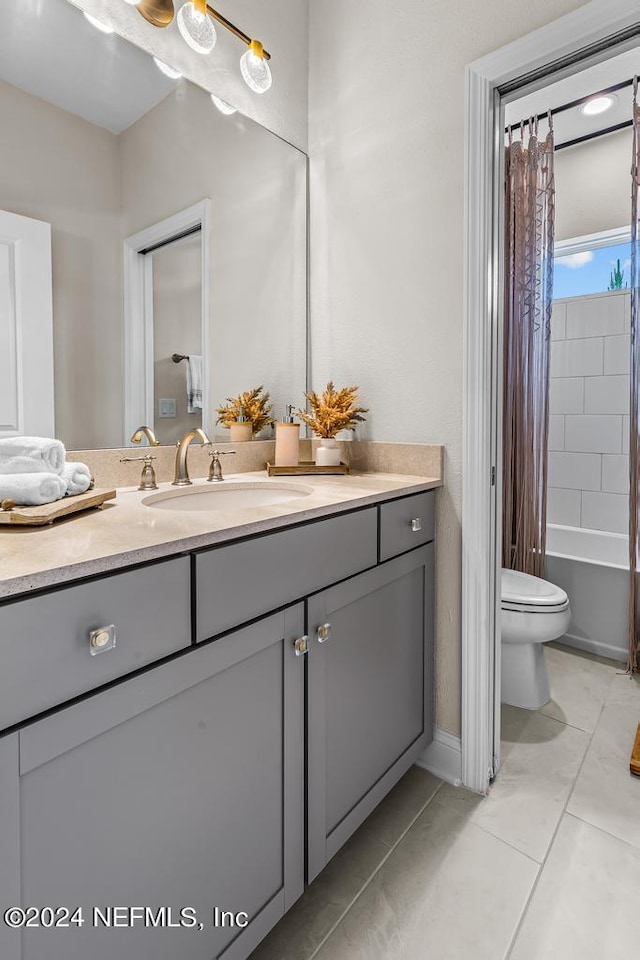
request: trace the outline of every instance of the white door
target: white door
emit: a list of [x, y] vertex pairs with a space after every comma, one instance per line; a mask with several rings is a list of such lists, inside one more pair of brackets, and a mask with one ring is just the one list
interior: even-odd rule
[[53, 332], [52, 315], [51, 225], [47, 223], [0, 210], [0, 437], [27, 435], [54, 436]]

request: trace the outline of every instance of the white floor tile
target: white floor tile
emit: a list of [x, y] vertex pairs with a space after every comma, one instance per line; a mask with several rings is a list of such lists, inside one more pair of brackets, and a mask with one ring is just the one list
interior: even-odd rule
[[590, 739], [589, 734], [536, 712], [505, 706], [502, 712], [502, 767], [487, 797], [474, 807], [470, 820], [540, 863], [545, 857], [572, 788]]
[[443, 787], [381, 869], [316, 956], [316, 960], [428, 960], [503, 960], [539, 869], [533, 861], [470, 822], [464, 802], [462, 815], [452, 795], [465, 793], [453, 789]]
[[[626, 701], [608, 701], [605, 705], [567, 808], [570, 813], [640, 849], [640, 779], [631, 775], [629, 769], [629, 760], [640, 716], [640, 700], [634, 702], [631, 698]], [[640, 904], [640, 886], [638, 894]]]
[[544, 649], [551, 689], [551, 701], [540, 709], [540, 713], [589, 732], [593, 732], [619, 666], [613, 662], [582, 654], [557, 645], [546, 644]]
[[640, 885], [640, 851], [570, 816], [565, 815], [538, 883], [510, 956], [510, 960], [637, 960], [640, 950], [640, 911], [638, 904]]

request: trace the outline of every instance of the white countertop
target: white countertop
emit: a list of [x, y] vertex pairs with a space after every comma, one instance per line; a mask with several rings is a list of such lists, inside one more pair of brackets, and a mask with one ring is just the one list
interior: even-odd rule
[[[7, 598], [140, 563], [203, 548], [243, 537], [280, 529], [293, 524], [334, 515], [360, 507], [442, 486], [442, 479], [382, 473], [353, 473], [347, 476], [268, 478], [264, 472], [229, 475], [224, 482], [242, 481], [263, 484], [297, 484], [311, 490], [310, 494], [279, 504], [221, 511], [174, 511], [149, 507], [141, 502], [151, 494], [132, 488], [119, 489], [117, 497], [98, 510], [91, 510], [47, 527], [5, 527], [0, 529], [0, 598]], [[211, 487], [205, 480], [195, 480], [190, 491], [202, 486]], [[171, 484], [162, 483], [158, 491], [175, 491]]]

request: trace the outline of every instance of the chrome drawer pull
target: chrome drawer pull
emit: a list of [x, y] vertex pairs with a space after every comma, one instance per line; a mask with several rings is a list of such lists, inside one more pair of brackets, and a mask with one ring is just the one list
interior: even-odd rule
[[418, 532], [422, 530], [422, 522], [421, 518], [415, 518], [410, 521], [412, 532]]
[[326, 623], [318, 627], [317, 632], [317, 638], [319, 643], [323, 643], [331, 638], [331, 623]]
[[115, 625], [101, 627], [89, 632], [89, 643], [91, 656], [95, 656], [115, 648], [116, 644], [116, 630]]
[[304, 634], [303, 636], [293, 641], [295, 652], [298, 657], [306, 655], [308, 652], [308, 636]]

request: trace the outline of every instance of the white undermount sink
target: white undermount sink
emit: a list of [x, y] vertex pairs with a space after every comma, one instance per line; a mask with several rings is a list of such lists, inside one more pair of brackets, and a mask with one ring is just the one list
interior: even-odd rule
[[269, 506], [299, 499], [308, 496], [312, 489], [301, 484], [275, 482], [237, 482], [225, 480], [219, 483], [215, 483], [178, 488], [151, 495], [142, 501], [145, 506], [166, 510], [183, 511], [220, 511], [239, 510], [251, 507]]

